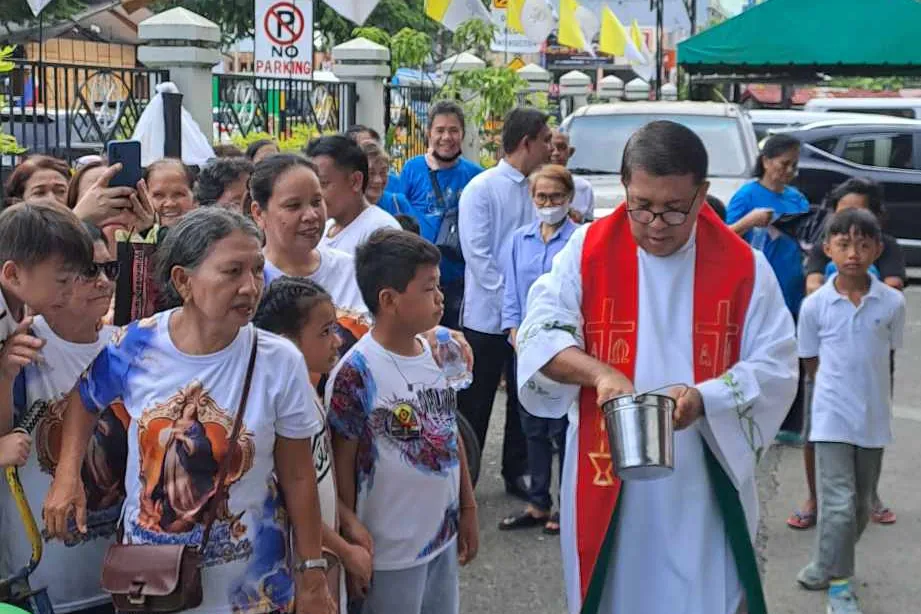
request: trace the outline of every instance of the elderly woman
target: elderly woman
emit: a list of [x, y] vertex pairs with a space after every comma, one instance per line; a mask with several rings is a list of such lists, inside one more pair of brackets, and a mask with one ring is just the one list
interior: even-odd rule
[[52, 536], [64, 536], [74, 515], [79, 531], [86, 532], [86, 503], [79, 471], [98, 412], [120, 397], [130, 418], [123, 515], [124, 544], [200, 544], [206, 500], [217, 490], [215, 475], [226, 454], [254, 342], [257, 353], [241, 429], [225, 482], [229, 498], [219, 507], [202, 569], [204, 597], [200, 610], [214, 613], [295, 611], [299, 614], [327, 614], [333, 610], [320, 560], [322, 531], [316, 477], [311, 458], [311, 439], [322, 427], [303, 357], [290, 342], [266, 332], [257, 333], [250, 322], [263, 291], [263, 260], [259, 230], [245, 217], [217, 207], [192, 212], [174, 225], [160, 249], [159, 276], [167, 295], [178, 306], [125, 327], [100, 353], [70, 395], [65, 413], [60, 460], [44, 506], [46, 529]]
[[47, 199], [63, 206], [66, 202], [70, 173], [67, 163], [62, 160], [48, 156], [40, 155], [32, 155], [15, 167], [4, 187], [8, 205], [25, 200]]
[[253, 164], [249, 159], [242, 157], [233, 157], [217, 158], [210, 161], [202, 168], [197, 181], [195, 192], [196, 198], [200, 205], [215, 205], [234, 210], [239, 213], [244, 213], [244, 207], [247, 203], [248, 182], [253, 171]]
[[197, 207], [193, 191], [194, 177], [188, 168], [179, 159], [167, 158], [155, 162], [146, 168], [144, 177], [149, 194], [150, 202], [158, 217], [160, 225], [164, 227], [171, 227], [177, 224], [181, 218]]
[[[528, 291], [538, 277], [550, 271], [554, 256], [560, 252], [578, 226], [569, 216], [575, 191], [573, 176], [562, 165], [546, 165], [530, 176], [530, 192], [538, 220], [519, 229], [512, 235], [504, 270], [506, 282], [502, 316], [502, 328], [510, 334], [512, 345], [516, 345], [517, 330], [525, 317]], [[519, 414], [527, 445], [528, 472], [531, 476], [527, 507], [524, 511], [507, 517], [500, 522], [499, 530], [510, 530], [543, 525], [545, 534], [559, 534], [558, 514], [551, 514], [552, 502], [550, 491], [554, 443], [560, 454], [559, 463], [562, 473], [564, 441], [567, 424], [567, 418], [553, 419], [535, 417], [519, 406]]]
[[380, 207], [392, 215], [411, 215], [409, 203], [403, 194], [387, 190], [388, 181], [390, 172], [390, 157], [376, 142], [368, 140], [359, 145], [368, 158], [368, 182], [365, 191], [365, 196], [369, 203]]

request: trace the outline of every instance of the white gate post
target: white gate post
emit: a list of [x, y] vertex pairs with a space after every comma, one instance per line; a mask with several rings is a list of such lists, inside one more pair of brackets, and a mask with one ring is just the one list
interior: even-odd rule
[[[333, 62], [333, 73], [342, 81], [351, 81], [355, 83], [356, 107], [355, 121], [376, 130], [381, 135], [385, 135], [385, 106], [384, 102], [385, 92], [385, 80], [391, 74], [389, 49], [364, 38], [360, 37], [335, 46], [332, 50]], [[340, 105], [348, 104], [347, 100], [341, 100]], [[349, 126], [340, 126], [340, 130], [344, 131]], [[343, 97], [348, 95], [343, 88]]]

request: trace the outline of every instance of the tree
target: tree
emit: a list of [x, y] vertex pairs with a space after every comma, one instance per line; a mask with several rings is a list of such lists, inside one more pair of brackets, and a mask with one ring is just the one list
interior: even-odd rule
[[[26, 0], [0, 0], [0, 22], [9, 34], [11, 27], [15, 24], [29, 27], [37, 25], [39, 21], [33, 14]], [[76, 0], [54, 0], [41, 12], [45, 25], [57, 23], [70, 17], [84, 8], [83, 4]]]
[[[159, 0], [151, 5], [152, 10], [158, 11], [179, 6], [200, 14], [220, 25], [226, 45], [254, 35], [254, 0]], [[432, 35], [438, 30], [438, 24], [424, 15], [424, 0], [381, 0], [369, 17], [364, 26], [375, 26], [392, 35], [406, 27]], [[358, 25], [344, 19], [324, 2], [314, 3], [316, 11], [315, 20], [317, 29], [325, 35], [331, 44], [338, 44], [349, 39], [353, 29]]]

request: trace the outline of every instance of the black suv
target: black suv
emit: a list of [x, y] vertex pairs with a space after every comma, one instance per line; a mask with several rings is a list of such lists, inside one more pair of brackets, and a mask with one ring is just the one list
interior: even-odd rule
[[921, 121], [910, 124], [859, 124], [830, 121], [824, 121], [784, 131], [804, 143], [800, 158], [799, 173], [794, 185], [803, 192], [811, 203], [821, 203], [828, 192], [835, 186], [852, 177], [868, 177], [883, 186], [884, 203], [888, 212], [887, 231], [898, 238], [910, 266], [921, 266]]

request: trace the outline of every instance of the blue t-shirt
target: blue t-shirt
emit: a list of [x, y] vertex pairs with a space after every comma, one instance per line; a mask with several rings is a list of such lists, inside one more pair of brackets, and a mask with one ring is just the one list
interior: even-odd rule
[[392, 170], [390, 170], [388, 176], [388, 180], [384, 188], [385, 191], [393, 192], [395, 193], [402, 192], [402, 184], [401, 179], [399, 174]]
[[[805, 293], [805, 278], [802, 252], [796, 239], [783, 233], [778, 238], [770, 238], [764, 229], [756, 229], [747, 233], [743, 238], [750, 243], [756, 242], [773, 268], [782, 290], [786, 305], [795, 318]], [[782, 194], [775, 193], [762, 185], [756, 180], [745, 185], [734, 194], [727, 208], [726, 223], [732, 225], [754, 209], [769, 208], [773, 210], [776, 217], [787, 214], [807, 213], [810, 209], [808, 201], [802, 193], [790, 186], [785, 187]]]
[[379, 208], [383, 209], [394, 216], [402, 214], [414, 217], [408, 200], [402, 193], [385, 190], [377, 204]]
[[[474, 177], [483, 171], [482, 167], [461, 157], [453, 167], [436, 171], [436, 176], [444, 198], [444, 207], [440, 206], [434, 192], [425, 155], [419, 155], [407, 161], [402, 170], [401, 178], [402, 190], [409, 204], [409, 210], [404, 212], [412, 217], [419, 223], [422, 236], [431, 242], [435, 242], [439, 232], [442, 220], [446, 211], [457, 208], [461, 192]], [[442, 258], [441, 271], [443, 284], [463, 278], [464, 264]]]

